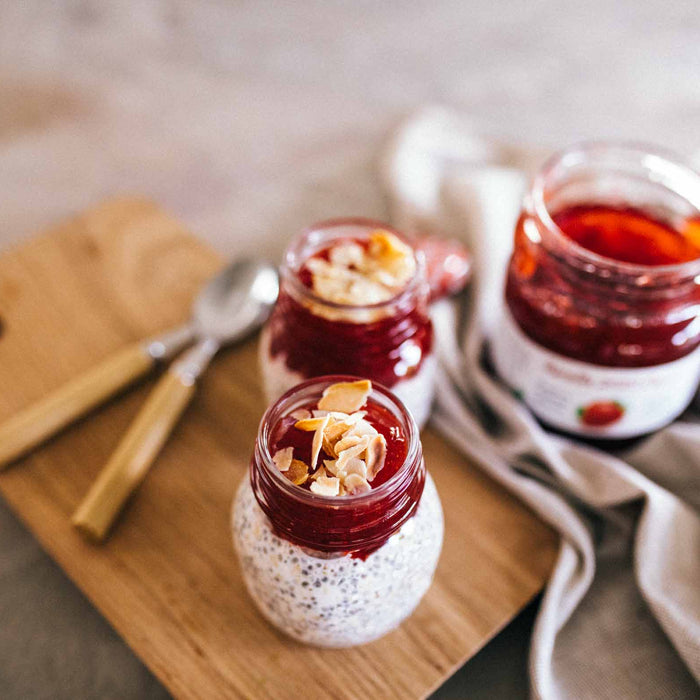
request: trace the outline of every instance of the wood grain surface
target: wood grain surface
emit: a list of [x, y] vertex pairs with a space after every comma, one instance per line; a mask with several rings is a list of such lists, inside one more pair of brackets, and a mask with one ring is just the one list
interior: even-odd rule
[[[232, 549], [229, 522], [230, 503], [237, 483], [243, 478], [264, 407], [256, 365], [256, 339], [217, 357], [180, 423], [107, 544], [89, 545], [70, 525], [70, 516], [153, 387], [150, 381], [111, 401], [0, 475], [0, 492], [46, 549], [174, 695], [185, 698], [404, 698], [424, 696], [474, 653], [541, 589], [556, 554], [555, 534], [427, 429], [423, 435], [425, 459], [440, 492], [446, 516], [446, 541], [434, 584], [414, 615], [397, 630], [376, 643], [350, 650], [318, 650], [300, 645], [280, 635], [259, 616], [246, 595]], [[106, 203], [0, 257], [0, 422], [130, 342], [185, 320], [194, 291], [223, 264], [219, 257], [146, 200], [121, 200]]]

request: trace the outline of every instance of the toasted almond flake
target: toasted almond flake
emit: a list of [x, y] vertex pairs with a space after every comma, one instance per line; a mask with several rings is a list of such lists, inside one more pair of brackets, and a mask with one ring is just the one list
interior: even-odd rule
[[354, 446], [358, 444], [362, 439], [360, 436], [348, 435], [344, 433], [339, 440], [334, 444], [334, 449], [338, 455], [344, 450]]
[[328, 261], [318, 257], [311, 257], [306, 261], [305, 266], [313, 275], [331, 275], [334, 267]]
[[312, 272], [312, 283], [314, 294], [326, 300], [348, 305], [370, 304], [390, 299], [394, 295], [392, 291], [375, 281], [365, 273], [327, 264], [325, 268], [316, 265]]
[[367, 480], [372, 481], [383, 467], [386, 459], [387, 447], [386, 440], [383, 435], [379, 434], [371, 438], [367, 450]]
[[311, 480], [315, 480], [322, 476], [327, 476], [326, 470], [325, 469], [323, 465], [322, 465], [313, 473], [309, 475], [309, 479]]
[[365, 461], [357, 457], [353, 457], [344, 464], [344, 470], [338, 475], [342, 475], [344, 479], [353, 474], [359, 475], [363, 478], [366, 478], [367, 473], [367, 469]]
[[371, 234], [368, 248], [369, 262], [366, 272], [370, 278], [396, 292], [408, 282], [415, 273], [415, 257], [410, 246], [405, 243], [393, 234], [387, 231], [378, 230]]
[[348, 425], [354, 425], [358, 423], [363, 420], [367, 413], [366, 411], [356, 411], [348, 415], [346, 414], [338, 414], [346, 416], [343, 420], [344, 423]]
[[347, 413], [352, 413], [359, 410], [366, 402], [372, 390], [372, 385], [370, 381], [366, 379], [353, 382], [342, 382], [331, 385], [324, 390], [322, 397], [318, 403], [318, 408], [334, 411], [341, 411]]
[[309, 418], [311, 418], [311, 412], [306, 409], [301, 408], [294, 411], [289, 415], [297, 421]]
[[334, 443], [329, 439], [326, 432], [324, 432], [323, 437], [322, 448], [325, 453], [331, 457], [335, 457], [336, 455], [334, 447]]
[[327, 415], [321, 419], [321, 423], [315, 431], [312, 443], [311, 468], [315, 468], [323, 444], [324, 432], [330, 417]]
[[310, 489], [313, 493], [320, 495], [333, 496], [338, 496], [340, 489], [340, 479], [334, 477], [320, 476], [311, 484]]
[[351, 417], [355, 414], [350, 414], [340, 411], [328, 411], [329, 415], [336, 421], [340, 421], [346, 423], [352, 422], [356, 420]]
[[367, 450], [367, 445], [363, 444], [359, 444], [345, 450], [339, 454], [336, 463], [339, 470], [344, 470], [347, 463], [353, 458], [357, 457], [362, 454]]
[[338, 476], [340, 472], [339, 471], [336, 464], [336, 460], [324, 460], [324, 466], [327, 472], [334, 476]]
[[288, 447], [277, 451], [273, 456], [273, 461], [281, 472], [287, 472], [293, 460], [293, 447]]
[[295, 427], [301, 430], [308, 432], [316, 431], [319, 427], [327, 422], [326, 417], [317, 417], [315, 418], [307, 418], [299, 420], [295, 423]]
[[[351, 300], [356, 303], [359, 298], [364, 305], [378, 304], [391, 298], [393, 294], [392, 290], [377, 280], [372, 279], [365, 276], [359, 277], [351, 281], [345, 294], [346, 299]], [[343, 303], [350, 303], [349, 300]]]
[[330, 421], [325, 431], [325, 435], [329, 442], [333, 444], [343, 436], [348, 429], [348, 427], [346, 423], [342, 421]]
[[329, 415], [330, 413], [329, 411], [325, 410], [320, 410], [316, 409], [312, 411], [312, 413], [313, 417], [318, 418], [322, 418]]
[[343, 482], [344, 489], [348, 495], [355, 495], [370, 491], [371, 487], [367, 480], [360, 475], [355, 473], [353, 473], [346, 477]]
[[344, 244], [335, 246], [331, 248], [329, 258], [332, 265], [336, 266], [349, 267], [354, 266], [358, 267], [362, 265], [365, 253], [364, 249], [359, 245], [353, 242], [349, 242]]
[[413, 251], [411, 247], [391, 232], [381, 229], [377, 229], [370, 234], [369, 241], [368, 250], [371, 256], [377, 258], [396, 258], [413, 257]]
[[360, 420], [345, 433], [343, 437], [356, 436], [372, 436], [378, 434], [378, 432], [367, 420]]
[[370, 436], [346, 435], [334, 445], [335, 453], [339, 455], [344, 451], [361, 443], [362, 443], [365, 450], [370, 440]]
[[296, 485], [300, 485], [306, 482], [308, 478], [308, 466], [303, 462], [301, 460], [293, 459], [289, 468], [284, 474], [290, 481]]

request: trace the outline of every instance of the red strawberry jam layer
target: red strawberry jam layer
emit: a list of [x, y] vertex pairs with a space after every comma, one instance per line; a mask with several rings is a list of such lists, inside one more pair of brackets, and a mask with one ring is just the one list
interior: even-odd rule
[[[700, 293], [697, 285], [691, 281], [674, 287], [673, 294], [635, 289], [625, 293], [599, 277], [595, 284], [581, 275], [574, 277], [572, 272], [565, 274], [559, 261], [530, 243], [525, 228], [527, 216], [523, 214], [516, 229], [514, 255], [506, 283], [506, 301], [515, 321], [526, 334], [541, 345], [564, 356], [602, 366], [641, 367], [665, 363], [685, 356], [700, 344], [700, 334], [696, 328]], [[690, 219], [673, 226], [640, 209], [591, 204], [573, 206], [556, 212], [552, 217], [563, 234], [581, 246], [612, 261], [649, 266], [651, 270], [663, 265], [680, 264], [700, 258], [700, 239], [697, 220]]]
[[[416, 426], [404, 407], [397, 403], [392, 394], [377, 385], [362, 410], [366, 412], [365, 418], [386, 440], [386, 455], [384, 465], [374, 478], [368, 491], [354, 495], [322, 497], [310, 491], [307, 484], [297, 485], [288, 480], [269, 458], [282, 448], [293, 447], [294, 458], [309, 463], [312, 449], [313, 432], [304, 432], [294, 427], [296, 419], [289, 415], [305, 405], [310, 410], [316, 408], [320, 393], [315, 387], [328, 385], [327, 378], [310, 380], [296, 387], [269, 409], [263, 421], [251, 467], [251, 484], [257, 500], [278, 535], [299, 546], [330, 555], [350, 554], [363, 559], [380, 547], [415, 514], [425, 486], [425, 468]], [[293, 404], [293, 409], [285, 408], [285, 404], [301, 394], [310, 400]], [[334, 377], [333, 380], [347, 380], [347, 377]]]
[[700, 241], [693, 242], [685, 231], [693, 221], [684, 223], [683, 231], [677, 230], [667, 223], [653, 217], [639, 209], [629, 207], [619, 208], [603, 205], [577, 205], [558, 212], [552, 218], [562, 232], [581, 246], [601, 256], [624, 262], [649, 266], [672, 265], [700, 258]]

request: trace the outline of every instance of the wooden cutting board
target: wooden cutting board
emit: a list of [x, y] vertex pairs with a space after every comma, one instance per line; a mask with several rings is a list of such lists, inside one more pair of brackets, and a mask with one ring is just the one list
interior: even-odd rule
[[[425, 458], [442, 498], [446, 519], [446, 539], [435, 582], [415, 614], [396, 631], [373, 644], [350, 650], [318, 650], [290, 641], [265, 623], [248, 600], [232, 549], [228, 513], [236, 484], [244, 477], [264, 404], [259, 384], [255, 340], [223, 353], [214, 363], [178, 428], [109, 540], [103, 547], [86, 543], [71, 527], [68, 519], [153, 386], [152, 379], [109, 403], [0, 475], [0, 492], [42, 545], [176, 697], [188, 698], [405, 698], [426, 696], [518, 613], [542, 587], [552, 565], [557, 544], [554, 533], [428, 429], [423, 436]], [[126, 344], [185, 320], [195, 290], [223, 264], [218, 256], [150, 202], [137, 200], [115, 200], [74, 218], [17, 249], [0, 255], [0, 421]]]

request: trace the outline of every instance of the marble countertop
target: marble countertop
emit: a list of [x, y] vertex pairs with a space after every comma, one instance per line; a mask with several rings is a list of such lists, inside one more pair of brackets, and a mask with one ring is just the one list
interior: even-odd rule
[[[443, 104], [458, 110], [482, 132], [502, 140], [554, 148], [585, 138], [617, 138], [650, 141], [690, 155], [700, 146], [700, 15], [696, 1], [626, 0], [619, 1], [525, 0], [287, 1], [193, 2], [186, 0], [87, 2], [76, 0], [2, 0], [0, 10], [0, 250], [48, 224], [110, 195], [136, 193], [153, 197], [228, 256], [254, 249], [276, 258], [289, 235], [314, 219], [349, 214], [386, 215], [374, 168], [378, 149], [396, 121], [425, 104]], [[153, 698], [165, 694], [9, 513], [0, 506], [0, 693], [3, 698]]]

